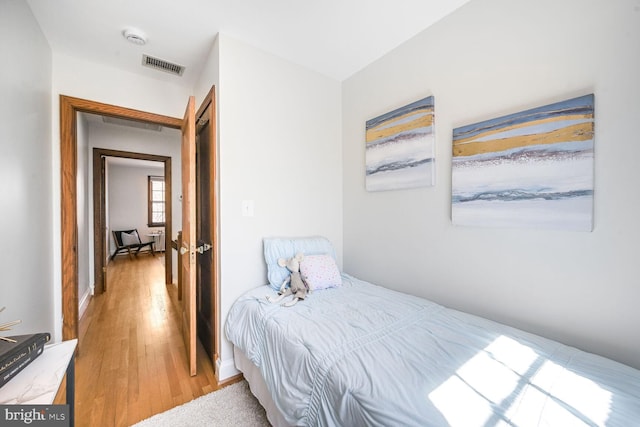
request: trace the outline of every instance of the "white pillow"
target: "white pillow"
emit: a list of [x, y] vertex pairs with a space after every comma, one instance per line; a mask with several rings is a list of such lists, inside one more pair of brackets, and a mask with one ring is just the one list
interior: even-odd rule
[[287, 268], [278, 265], [278, 259], [283, 258], [287, 259], [293, 257], [299, 252], [303, 253], [305, 257], [311, 255], [327, 254], [335, 259], [335, 251], [331, 243], [327, 238], [319, 236], [313, 236], [311, 237], [283, 238], [264, 238], [264, 256], [267, 267], [268, 280], [271, 287], [275, 290], [279, 290], [283, 282], [291, 274]]
[[133, 245], [139, 244], [140, 242], [138, 237], [136, 231], [132, 231], [131, 233], [124, 233], [126, 232], [121, 233], [121, 237], [122, 243], [124, 246]]
[[321, 255], [311, 255], [305, 256], [300, 265], [300, 271], [303, 278], [312, 290], [317, 290], [340, 286], [342, 282], [339, 270], [333, 257], [325, 254]]

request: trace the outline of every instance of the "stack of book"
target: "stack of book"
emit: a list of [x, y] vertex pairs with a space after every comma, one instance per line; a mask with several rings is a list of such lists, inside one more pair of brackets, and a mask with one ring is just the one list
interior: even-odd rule
[[50, 333], [38, 333], [34, 334], [6, 337], [7, 339], [0, 340], [0, 387], [4, 386], [6, 383], [14, 377], [42, 353], [44, 346], [50, 339]]

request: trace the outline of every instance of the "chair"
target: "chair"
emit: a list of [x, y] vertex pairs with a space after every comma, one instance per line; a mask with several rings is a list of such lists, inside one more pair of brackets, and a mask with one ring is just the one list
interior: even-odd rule
[[154, 245], [154, 241], [142, 242], [137, 229], [133, 229], [129, 230], [112, 230], [113, 237], [116, 244], [116, 251], [111, 255], [110, 260], [113, 260], [115, 256], [119, 253], [126, 251], [128, 252], [130, 258], [132, 259], [132, 249], [136, 250], [133, 255], [137, 256], [141, 249], [148, 246], [152, 255], [155, 255]]

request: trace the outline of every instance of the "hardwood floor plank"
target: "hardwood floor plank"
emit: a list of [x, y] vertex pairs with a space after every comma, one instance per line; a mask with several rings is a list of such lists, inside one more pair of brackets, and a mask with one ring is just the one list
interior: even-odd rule
[[212, 364], [202, 346], [198, 344], [198, 376], [191, 377], [188, 370], [186, 354], [180, 327], [181, 308], [175, 290], [165, 286], [163, 255], [152, 256], [142, 255], [131, 260], [126, 257], [116, 259], [109, 264], [107, 293], [92, 298], [86, 311], [79, 324], [79, 355], [76, 359], [76, 425], [80, 427], [89, 426], [127, 426], [218, 389]]

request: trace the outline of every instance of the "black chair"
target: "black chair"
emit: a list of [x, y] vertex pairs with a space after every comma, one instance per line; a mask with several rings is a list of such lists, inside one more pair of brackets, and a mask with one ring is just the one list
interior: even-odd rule
[[152, 255], [155, 255], [154, 245], [154, 241], [142, 242], [137, 229], [133, 229], [129, 230], [111, 230], [116, 244], [116, 251], [111, 255], [110, 260], [113, 260], [117, 254], [125, 251], [128, 252], [130, 258], [132, 259], [132, 250], [136, 250], [133, 254], [137, 256], [141, 249], [148, 246]]

